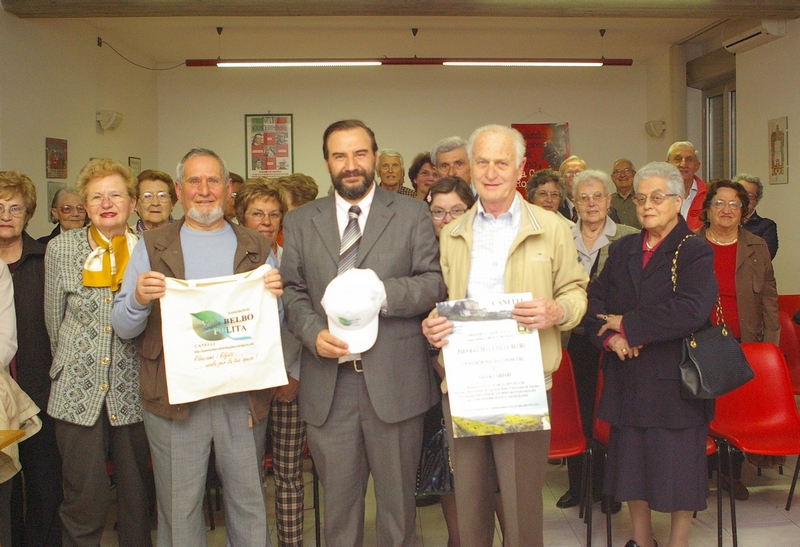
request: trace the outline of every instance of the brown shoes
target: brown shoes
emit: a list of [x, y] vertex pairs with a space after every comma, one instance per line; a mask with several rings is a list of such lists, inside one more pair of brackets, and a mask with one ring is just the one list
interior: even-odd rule
[[[739, 480], [735, 479], [732, 481], [733, 485], [733, 495], [736, 500], [747, 500], [749, 497], [749, 492], [746, 486]], [[729, 491], [731, 487], [731, 480], [729, 476], [723, 474], [721, 477], [721, 488], [726, 491]]]

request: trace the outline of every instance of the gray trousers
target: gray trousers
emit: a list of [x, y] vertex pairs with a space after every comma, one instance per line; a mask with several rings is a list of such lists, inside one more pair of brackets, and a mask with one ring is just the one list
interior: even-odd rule
[[454, 440], [451, 426], [452, 420], [448, 396], [443, 396], [443, 407], [450, 445], [450, 452], [453, 469], [459, 532], [462, 547], [491, 547], [493, 542], [496, 506], [496, 491], [499, 486], [504, 518], [504, 546], [509, 547], [543, 547], [543, 511], [542, 494], [550, 442], [550, 430], [472, 437], [462, 437]]
[[203, 510], [203, 502], [209, 455], [213, 439], [217, 466], [223, 486], [227, 536], [230, 543], [236, 547], [270, 547], [270, 542], [261, 476], [267, 420], [263, 420], [252, 427], [248, 426], [249, 412], [246, 395], [240, 393], [206, 399], [190, 404], [189, 418], [185, 420], [172, 420], [144, 411], [144, 419], [152, 456], [158, 506], [157, 547], [198, 547], [206, 545], [206, 527]]
[[88, 427], [57, 420], [55, 427], [57, 443], [61, 454], [64, 489], [64, 499], [59, 510], [63, 526], [62, 531], [63, 545], [67, 547], [97, 547], [100, 543], [111, 499], [110, 485], [107, 473], [107, 460], [111, 460], [117, 495], [117, 528], [120, 547], [147, 547], [151, 546], [150, 525], [150, 508], [147, 440], [142, 422], [123, 426], [110, 426], [105, 408], [94, 426]]
[[360, 547], [363, 543], [365, 497], [370, 473], [372, 474], [376, 500], [376, 547], [413, 547], [415, 536], [415, 492], [416, 472], [421, 450], [423, 414], [398, 423], [385, 423], [375, 414], [362, 373], [341, 370], [339, 373], [330, 412], [325, 423], [318, 427], [307, 425], [307, 435], [310, 450], [323, 487], [324, 501], [324, 531], [326, 547]]

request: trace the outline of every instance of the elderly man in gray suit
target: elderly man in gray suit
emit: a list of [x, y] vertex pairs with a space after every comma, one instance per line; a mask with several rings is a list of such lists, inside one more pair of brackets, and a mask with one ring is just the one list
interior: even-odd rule
[[[323, 153], [335, 193], [287, 213], [284, 224], [284, 249], [281, 271], [285, 286], [283, 300], [289, 329], [303, 344], [299, 401], [301, 417], [308, 423], [308, 443], [323, 485], [326, 545], [357, 547], [363, 543], [364, 501], [368, 478], [372, 473], [377, 503], [376, 527], [377, 545], [388, 547], [411, 547], [414, 543], [415, 504], [414, 497], [416, 469], [421, 449], [423, 413], [438, 401], [439, 396], [419, 320], [447, 295], [439, 265], [438, 246], [427, 209], [421, 202], [401, 197], [374, 185], [377, 146], [374, 133], [360, 120], [344, 120], [331, 124], [323, 135]], [[375, 345], [359, 354], [353, 354], [346, 343], [331, 334], [321, 301], [329, 283], [342, 272], [342, 265], [355, 252], [354, 268], [374, 270], [385, 292]], [[347, 247], [351, 229], [357, 229], [357, 250]]]

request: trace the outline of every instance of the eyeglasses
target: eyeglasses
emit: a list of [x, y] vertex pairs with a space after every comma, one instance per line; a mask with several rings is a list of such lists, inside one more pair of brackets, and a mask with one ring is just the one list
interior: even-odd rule
[[25, 212], [25, 210], [22, 206], [18, 205], [12, 205], [7, 208], [4, 205], [0, 204], [0, 216], [4, 215], [6, 211], [13, 217], [17, 218], [22, 217]]
[[237, 195], [237, 192], [231, 192], [230, 196], [231, 198], [232, 199], [236, 199]]
[[260, 210], [257, 210], [246, 213], [246, 214], [260, 223], [267, 215], [271, 222], [278, 222], [282, 217], [282, 213], [275, 211], [270, 211], [268, 214]]
[[747, 193], [748, 199], [751, 201], [755, 201], [757, 198], [757, 194], [751, 193]]
[[721, 209], [727, 206], [729, 208], [734, 210], [736, 209], [740, 209], [744, 206], [741, 202], [737, 201], [732, 201], [714, 200], [710, 202], [711, 207], [717, 209]]
[[671, 194], [655, 193], [648, 196], [644, 194], [637, 194], [631, 197], [637, 206], [644, 206], [648, 199], [655, 205], [657, 206], [664, 202], [667, 197], [676, 197], [680, 194]]
[[580, 171], [576, 172], [567, 172], [563, 174], [563, 177], [569, 179], [571, 179], [575, 177]]
[[468, 210], [465, 208], [457, 206], [448, 211], [443, 209], [436, 208], [431, 210], [432, 219], [441, 221], [445, 219], [448, 214], [453, 218], [459, 217], [464, 214]]
[[551, 192], [544, 190], [536, 191], [535, 190], [534, 195], [541, 200], [545, 200], [549, 199], [554, 200], [560, 200], [561, 196], [561, 193], [557, 191]]
[[87, 200], [87, 204], [94, 207], [98, 207], [107, 199], [113, 203], [118, 204], [124, 202], [130, 196], [117, 192], [111, 192], [107, 194], [96, 194], [89, 196]]
[[607, 197], [607, 195], [600, 192], [596, 192], [593, 194], [582, 194], [576, 198], [577, 202], [583, 205], [588, 205], [590, 201], [594, 201], [595, 203], [599, 203]]
[[164, 203], [171, 200], [170, 193], [161, 191], [155, 194], [151, 192], [146, 192], [141, 195], [140, 201], [146, 204], [148, 204], [152, 202], [155, 197], [158, 201]]
[[614, 175], [619, 175], [624, 173], [626, 174], [630, 174], [634, 172], [633, 169], [629, 168], [625, 168], [623, 169], [615, 169], [613, 172]]
[[67, 205], [63, 205], [58, 208], [62, 214], [70, 215], [77, 211], [77, 212], [81, 214], [85, 214], [86, 210], [84, 206], [80, 205], [76, 206]]

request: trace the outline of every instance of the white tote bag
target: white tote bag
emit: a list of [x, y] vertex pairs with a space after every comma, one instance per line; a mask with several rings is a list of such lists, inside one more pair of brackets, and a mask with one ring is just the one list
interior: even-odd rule
[[265, 265], [246, 273], [222, 277], [192, 280], [166, 279], [166, 295], [161, 298], [162, 332], [169, 403], [174, 405], [226, 394], [263, 389], [287, 384], [281, 341], [277, 298], [264, 287], [263, 275], [272, 267]]

